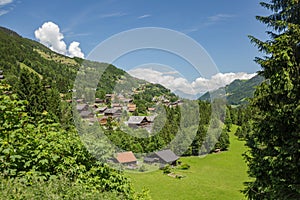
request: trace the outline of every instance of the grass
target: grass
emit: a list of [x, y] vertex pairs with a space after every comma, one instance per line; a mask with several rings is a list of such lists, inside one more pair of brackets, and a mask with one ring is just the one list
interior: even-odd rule
[[163, 174], [161, 170], [147, 173], [126, 173], [131, 178], [134, 185], [137, 190], [140, 191], [144, 188], [149, 189], [151, 197], [155, 200], [182, 199], [188, 200], [189, 199], [210, 199], [219, 200], [217, 199], [227, 200], [244, 199], [243, 194], [239, 191], [243, 189], [243, 182], [249, 180], [246, 171], [247, 171], [247, 167], [243, 159], [242, 154], [246, 149], [243, 141], [238, 141], [234, 134], [237, 127], [234, 126], [230, 135], [230, 141], [231, 143], [229, 151], [209, 155], [203, 158], [197, 157], [182, 157], [181, 161], [190, 165], [192, 167], [188, 170], [175, 169], [174, 172], [185, 177], [181, 179], [176, 179]]

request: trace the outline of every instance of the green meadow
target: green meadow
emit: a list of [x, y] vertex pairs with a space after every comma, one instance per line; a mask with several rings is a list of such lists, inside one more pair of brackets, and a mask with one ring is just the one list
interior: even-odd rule
[[228, 151], [219, 153], [211, 154], [204, 157], [183, 157], [180, 159], [183, 163], [187, 163], [191, 166], [189, 170], [174, 169], [173, 173], [184, 176], [180, 179], [177, 179], [164, 174], [161, 170], [159, 170], [147, 173], [131, 173], [127, 172], [127, 174], [131, 179], [136, 189], [140, 191], [144, 188], [150, 190], [151, 197], [155, 200], [172, 200], [205, 199], [219, 200], [217, 199], [227, 200], [244, 199], [243, 194], [239, 191], [243, 189], [243, 182], [249, 180], [247, 173], [247, 167], [241, 154], [246, 151], [246, 148], [243, 141], [240, 141], [233, 135], [237, 127], [233, 126], [230, 135], [230, 147]]

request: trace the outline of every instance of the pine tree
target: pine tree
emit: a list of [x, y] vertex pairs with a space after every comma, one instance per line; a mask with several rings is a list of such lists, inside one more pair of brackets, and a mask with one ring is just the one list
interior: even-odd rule
[[299, 0], [271, 0], [270, 3], [261, 3], [262, 6], [272, 11], [272, 15], [265, 17], [258, 17], [256, 18], [273, 30], [267, 32], [271, 39], [264, 42], [250, 36], [252, 42], [256, 44], [260, 50], [267, 55], [263, 58], [256, 58], [256, 62], [260, 64], [262, 68], [261, 74], [267, 79], [257, 89], [251, 103], [252, 109], [256, 111], [253, 117], [253, 128], [252, 133], [247, 136], [247, 145], [250, 149], [245, 155], [249, 168], [248, 174], [254, 178], [252, 182], [247, 182], [244, 192], [249, 199], [300, 199], [300, 80], [300, 67], [299, 63], [300, 57], [300, 49], [299, 45], [300, 39], [300, 4]]

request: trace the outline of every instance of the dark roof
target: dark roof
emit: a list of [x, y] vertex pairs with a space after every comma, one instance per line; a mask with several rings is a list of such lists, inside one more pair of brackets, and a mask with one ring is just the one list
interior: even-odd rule
[[106, 114], [114, 114], [121, 111], [120, 109], [110, 108], [111, 109], [107, 109], [103, 112]]
[[92, 115], [93, 115], [93, 113], [89, 111], [82, 111], [81, 113], [80, 111], [80, 116], [83, 117], [88, 117]]
[[136, 162], [137, 160], [135, 156], [132, 151], [128, 151], [130, 152], [126, 152], [118, 153], [116, 158], [119, 163], [125, 163]]
[[128, 124], [140, 124], [145, 120], [146, 120], [148, 119], [144, 116], [130, 116], [129, 121], [128, 119]]
[[179, 159], [179, 158], [174, 152], [169, 149], [165, 150], [164, 150], [156, 152], [155, 154], [164, 161], [168, 163], [171, 163]]
[[76, 107], [77, 110], [80, 111], [81, 111], [88, 108], [88, 105], [86, 104], [77, 104]]

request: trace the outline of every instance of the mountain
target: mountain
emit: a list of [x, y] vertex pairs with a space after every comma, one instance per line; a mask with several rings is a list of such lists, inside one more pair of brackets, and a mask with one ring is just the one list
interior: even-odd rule
[[253, 97], [254, 91], [255, 91], [255, 87], [259, 85], [263, 82], [264, 78], [261, 76], [257, 75], [252, 78], [248, 80], [238, 80], [240, 79], [235, 80], [224, 88], [225, 87], [220, 88], [217, 90], [211, 92], [207, 92], [199, 98], [199, 100], [208, 101], [210, 101], [210, 97], [211, 95], [222, 94], [222, 92], [225, 88], [226, 93], [226, 97], [228, 104], [235, 105], [247, 104], [249, 102], [245, 99]]
[[[19, 87], [29, 87], [22, 82], [20, 77], [23, 70], [32, 75], [27, 76], [28, 79], [33, 76], [37, 76], [45, 87], [50, 88], [56, 88], [63, 97], [70, 98], [72, 94], [69, 92], [72, 91], [76, 77], [81, 76], [85, 79], [83, 85], [97, 91], [96, 92], [95, 96], [99, 98], [104, 98], [105, 94], [112, 93], [117, 89], [122, 90], [133, 90], [133, 88], [138, 88], [142, 85], [148, 82], [131, 77], [128, 73], [109, 64], [89, 61], [79, 58], [71, 58], [54, 52], [36, 41], [24, 38], [17, 33], [4, 27], [0, 27], [0, 69], [3, 73], [6, 81], [11, 85], [12, 85], [14, 90], [19, 90]], [[158, 87], [153, 84], [153, 87], [158, 95], [167, 91], [169, 96], [176, 96], [164, 87]], [[95, 89], [94, 85], [89, 78], [93, 78], [98, 84]], [[83, 64], [86, 71], [77, 74]], [[102, 74], [101, 78], [94, 76], [97, 74], [96, 71]]]

